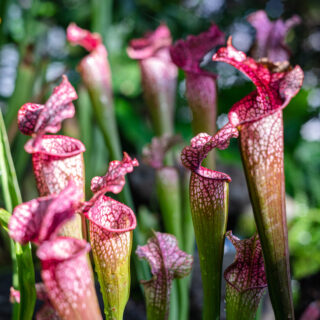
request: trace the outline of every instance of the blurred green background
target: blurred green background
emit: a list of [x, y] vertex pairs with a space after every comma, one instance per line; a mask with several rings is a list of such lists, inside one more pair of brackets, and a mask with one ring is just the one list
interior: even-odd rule
[[[81, 78], [75, 67], [86, 53], [84, 49], [67, 45], [65, 31], [70, 22], [75, 22], [80, 26], [100, 33], [108, 50], [111, 67], [116, 114], [124, 150], [139, 158], [144, 145], [150, 142], [153, 134], [142, 97], [139, 68], [137, 62], [129, 59], [126, 53], [126, 48], [130, 39], [142, 36], [146, 31], [155, 29], [161, 21], [168, 24], [174, 40], [205, 31], [213, 21], [228, 35], [232, 35], [235, 47], [248, 53], [255, 39], [255, 31], [246, 21], [246, 16], [253, 11], [264, 9], [272, 19], [281, 18], [286, 19], [297, 13], [302, 19], [302, 23], [289, 32], [287, 42], [292, 52], [291, 64], [299, 64], [306, 73], [303, 88], [284, 111], [285, 139], [285, 166], [288, 203], [289, 239], [292, 258], [293, 277], [297, 280], [296, 285], [297, 308], [300, 313], [309, 302], [320, 298], [320, 103], [320, 2], [316, 0], [301, 1], [259, 0], [123, 0], [119, 1], [105, 0], [62, 0], [50, 1], [28, 0], [0, 0], [0, 106], [4, 114], [18, 177], [25, 201], [37, 196], [34, 179], [32, 174], [30, 157], [23, 149], [26, 138], [17, 132], [15, 121], [17, 111], [22, 104], [29, 101], [43, 103], [51, 92], [63, 73], [67, 74], [71, 82], [78, 89], [77, 117], [64, 123], [63, 130], [66, 134], [80, 138], [85, 143], [87, 150], [85, 157], [87, 179], [104, 173], [108, 162], [108, 154], [100, 132], [93, 118], [87, 92], [81, 84]], [[222, 125], [231, 106], [253, 89], [252, 84], [234, 69], [222, 64], [216, 65], [209, 62], [204, 66], [219, 74], [218, 84], [219, 94], [218, 126]], [[176, 132], [181, 134], [187, 143], [191, 137], [191, 116], [184, 94], [185, 88], [183, 72], [179, 72], [179, 78], [175, 118]], [[240, 236], [250, 236], [255, 225], [248, 205], [241, 209], [231, 207], [230, 228], [235, 228]], [[234, 172], [241, 172], [241, 163], [237, 144], [234, 140], [229, 148], [218, 154], [218, 165]], [[147, 176], [144, 182], [141, 177], [132, 178], [138, 187], [134, 192], [136, 204], [141, 207], [140, 213], [153, 227], [156, 222], [144, 211], [147, 206], [152, 211], [158, 210], [152, 206], [152, 199], [140, 192], [138, 186], [150, 180]], [[3, 240], [0, 249], [1, 266], [5, 269], [11, 261]], [[230, 197], [237, 196], [237, 190], [245, 187], [240, 183], [235, 185]]]

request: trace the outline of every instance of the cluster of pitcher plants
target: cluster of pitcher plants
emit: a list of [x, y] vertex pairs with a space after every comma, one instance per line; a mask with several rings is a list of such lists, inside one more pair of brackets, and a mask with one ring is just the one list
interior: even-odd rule
[[[143, 152], [143, 161], [155, 169], [156, 189], [165, 233], [155, 231], [146, 244], [142, 243], [134, 206], [126, 176], [140, 163], [122, 150], [115, 116], [108, 54], [99, 34], [82, 29], [73, 23], [67, 29], [67, 39], [71, 45], [78, 45], [89, 51], [78, 67], [84, 85], [88, 90], [96, 120], [102, 132], [111, 159], [104, 176], [91, 178], [91, 199], [85, 199], [85, 178], [83, 156], [85, 145], [77, 139], [57, 134], [63, 121], [76, 115], [73, 101], [79, 97], [65, 75], [44, 104], [25, 103], [17, 113], [18, 127], [22, 134], [30, 136], [24, 150], [32, 155], [33, 170], [39, 194], [38, 198], [22, 203], [2, 117], [0, 156], [1, 180], [6, 208], [0, 211], [1, 225], [10, 234], [14, 273], [13, 286], [10, 293], [14, 319], [29, 319], [33, 317], [36, 298], [43, 300], [43, 305], [36, 315], [36, 319], [102, 319], [95, 288], [93, 269], [100, 284], [106, 319], [122, 319], [130, 292], [130, 262], [132, 258], [132, 271], [141, 283], [145, 298], [148, 319], [188, 319], [190, 278], [196, 241], [200, 264], [203, 290], [203, 320], [220, 319], [222, 268], [225, 236], [231, 241], [236, 250], [235, 261], [223, 272], [226, 283], [225, 305], [227, 320], [254, 320], [261, 299], [267, 286], [276, 320], [294, 319], [291, 285], [286, 216], [283, 158], [283, 129], [282, 110], [299, 91], [303, 81], [303, 72], [299, 66], [291, 67], [288, 61], [290, 52], [284, 43], [285, 34], [300, 20], [296, 17], [285, 21], [269, 21], [265, 12], [259, 11], [249, 15], [248, 20], [256, 29], [256, 43], [251, 57], [236, 49], [215, 24], [201, 34], [176, 41], [173, 45], [169, 28], [163, 23], [156, 30], [130, 42], [127, 50], [128, 56], [139, 62], [145, 102], [155, 136]], [[227, 149], [231, 138], [238, 139], [257, 229], [256, 233], [249, 239], [240, 240], [227, 230], [228, 206], [230, 175], [215, 170], [215, 149]], [[216, 125], [218, 90], [216, 83], [217, 75], [200, 67], [201, 60], [210, 52], [213, 61], [230, 64], [249, 78], [255, 86], [255, 90], [233, 105], [228, 114], [228, 122], [218, 131]], [[174, 135], [174, 114], [178, 68], [185, 72], [186, 97], [192, 114], [192, 129], [194, 136], [189, 145], [177, 151], [181, 145], [180, 139]], [[31, 244], [35, 245], [37, 257], [41, 264], [42, 283], [35, 283]], [[140, 260], [144, 259], [150, 264], [151, 276], [147, 265]]]

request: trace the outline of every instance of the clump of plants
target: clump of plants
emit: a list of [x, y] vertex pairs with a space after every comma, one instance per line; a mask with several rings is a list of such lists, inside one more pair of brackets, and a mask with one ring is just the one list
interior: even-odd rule
[[[89, 52], [82, 60], [78, 68], [83, 84], [88, 90], [95, 118], [109, 152], [110, 161], [105, 175], [92, 177], [90, 186], [91, 196], [87, 200], [83, 155], [87, 147], [77, 139], [57, 134], [63, 121], [75, 115], [74, 101], [78, 99], [78, 94], [65, 75], [44, 104], [25, 103], [17, 114], [19, 132], [31, 137], [23, 147], [31, 156], [39, 197], [26, 202], [22, 201], [3, 121], [0, 117], [0, 159], [1, 179], [5, 208], [0, 211], [1, 225], [10, 235], [14, 279], [11, 293], [14, 319], [33, 319], [36, 297], [44, 301], [42, 309], [36, 314], [36, 319], [102, 319], [94, 284], [95, 273], [99, 281], [104, 304], [105, 319], [122, 319], [130, 294], [131, 272], [139, 279], [145, 297], [147, 318], [151, 320], [172, 319], [188, 320], [190, 279], [194, 253], [199, 255], [203, 292], [203, 320], [220, 319], [222, 267], [226, 235], [237, 250], [235, 260], [224, 272], [226, 283], [226, 316], [228, 320], [255, 319], [260, 301], [267, 286], [276, 319], [294, 319], [291, 284], [285, 201], [283, 124], [282, 111], [299, 91], [303, 81], [303, 71], [299, 66], [291, 67], [288, 61], [288, 54], [281, 37], [270, 43], [262, 42], [280, 27], [284, 36], [288, 28], [298, 22], [296, 17], [285, 26], [266, 22], [270, 34], [266, 38], [257, 21], [267, 19], [262, 11], [247, 18], [257, 29], [257, 43], [254, 59], [235, 48], [230, 37], [225, 42], [225, 36], [214, 23], [207, 31], [195, 36], [190, 36], [173, 44], [169, 28], [163, 24], [142, 38], [131, 40], [127, 50], [128, 56], [139, 62], [144, 98], [155, 136], [143, 152], [143, 161], [155, 170], [156, 192], [163, 223], [163, 230], [150, 230], [151, 238], [144, 244], [135, 210], [130, 188], [125, 177], [139, 165], [138, 160], [123, 152], [114, 109], [111, 75], [107, 51], [99, 34], [89, 32], [72, 23], [67, 30], [67, 39], [73, 45], [80, 45]], [[216, 170], [215, 152], [228, 148], [231, 138], [238, 139], [257, 230], [251, 238], [241, 240], [227, 230], [230, 175]], [[229, 64], [247, 76], [257, 88], [230, 107], [227, 123], [217, 131], [216, 124], [218, 94], [215, 74], [201, 68], [200, 63], [205, 55], [215, 48], [210, 60]], [[182, 147], [181, 139], [175, 136], [174, 121], [175, 100], [178, 67], [185, 72], [186, 95], [192, 114], [192, 138], [189, 146]], [[35, 246], [36, 257], [40, 260], [42, 284], [35, 284], [31, 242]], [[141, 261], [147, 260], [150, 268]]]

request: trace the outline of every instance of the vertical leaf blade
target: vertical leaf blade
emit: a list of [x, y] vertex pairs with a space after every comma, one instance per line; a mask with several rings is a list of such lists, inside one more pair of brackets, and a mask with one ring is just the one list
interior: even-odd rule
[[[34, 271], [30, 244], [23, 246], [15, 242], [11, 247], [13, 251], [12, 256], [14, 273], [13, 276], [13, 285], [20, 290], [21, 300], [19, 307], [15, 307], [14, 316], [15, 319], [27, 320], [32, 319], [36, 297]], [[1, 111], [0, 114], [0, 160], [1, 180], [1, 184], [5, 205], [8, 212], [12, 212], [13, 208], [17, 205], [22, 202], [21, 196], [13, 163], [4, 122]]]

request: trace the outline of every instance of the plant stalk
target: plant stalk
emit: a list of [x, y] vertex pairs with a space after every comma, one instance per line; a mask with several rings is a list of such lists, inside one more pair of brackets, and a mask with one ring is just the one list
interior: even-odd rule
[[[286, 220], [285, 197], [285, 186], [283, 162], [283, 134], [282, 111], [281, 111], [255, 122], [246, 124], [241, 127], [240, 134], [240, 144], [242, 159], [257, 227], [265, 260], [265, 265], [269, 291], [270, 296], [276, 319], [294, 319], [294, 312], [292, 300], [289, 257], [287, 224]], [[251, 143], [255, 148], [250, 147]]]
[[204, 320], [216, 320], [220, 319], [220, 306], [221, 290], [222, 264], [224, 248], [224, 243], [227, 223], [228, 205], [228, 182], [221, 180], [215, 180], [206, 178], [199, 176], [192, 172], [190, 182], [190, 193], [192, 217], [194, 226], [195, 234], [199, 255], [204, 298], [203, 317]]
[[[12, 252], [11, 252], [13, 267], [13, 284], [16, 290], [20, 290], [20, 304], [15, 304], [13, 315], [13, 319], [26, 320], [32, 320], [36, 297], [34, 268], [33, 265], [31, 247], [30, 243], [23, 246], [12, 241]], [[13, 163], [12, 159], [7, 135], [5, 129], [5, 125], [0, 110], [0, 159], [1, 181], [2, 189], [6, 210], [12, 213], [14, 207], [22, 202], [21, 196]]]
[[[181, 214], [182, 210], [181, 203], [181, 189], [179, 176], [177, 170], [173, 167], [164, 167], [156, 170], [156, 184], [157, 194], [166, 232], [174, 235], [177, 239], [180, 248], [184, 248], [184, 239], [182, 231], [182, 223]], [[170, 308], [170, 319], [187, 319], [189, 306], [188, 291], [189, 287], [188, 278], [184, 278], [182, 279], [178, 279], [173, 283], [172, 298], [172, 303], [178, 303], [179, 309], [175, 310], [179, 313], [174, 316], [173, 312], [176, 308]]]

